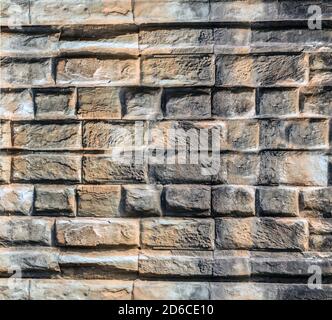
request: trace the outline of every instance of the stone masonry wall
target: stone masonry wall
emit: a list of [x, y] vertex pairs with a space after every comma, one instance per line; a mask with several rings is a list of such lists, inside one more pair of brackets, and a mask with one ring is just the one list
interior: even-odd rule
[[[248, 0], [1, 0], [0, 197], [0, 299], [325, 299], [332, 298], [332, 163], [331, 141], [332, 91], [332, 1]], [[203, 173], [207, 162], [174, 164], [142, 162], [119, 163], [112, 158], [113, 151], [125, 146], [124, 157], [139, 124], [151, 139], [144, 138], [134, 150], [161, 149], [168, 129], [218, 129], [221, 136], [216, 150], [221, 162], [217, 172]], [[308, 7], [313, 4], [319, 5], [322, 12], [322, 29], [308, 29]], [[311, 290], [306, 283], [317, 266], [323, 273], [323, 286]], [[8, 278], [15, 273], [23, 279]]]

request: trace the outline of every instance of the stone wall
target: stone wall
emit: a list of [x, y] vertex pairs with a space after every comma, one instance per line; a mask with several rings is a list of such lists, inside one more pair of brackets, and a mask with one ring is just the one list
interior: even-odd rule
[[[332, 299], [332, 177], [331, 126], [332, 106], [331, 1], [125, 0], [1, 0], [1, 19], [0, 187], [0, 299]], [[221, 138], [217, 150], [220, 160], [218, 171], [203, 175], [204, 162], [175, 164], [146, 163], [119, 163], [111, 156], [116, 148], [128, 147], [138, 123], [153, 139], [143, 139], [135, 152], [151, 147], [161, 148], [162, 133], [171, 128], [194, 129], [218, 128]], [[309, 30], [307, 23], [310, 4], [318, 4], [322, 10], [323, 30]], [[322, 269], [324, 285], [311, 290], [307, 284], [313, 265]], [[15, 272], [24, 278], [7, 280]]]

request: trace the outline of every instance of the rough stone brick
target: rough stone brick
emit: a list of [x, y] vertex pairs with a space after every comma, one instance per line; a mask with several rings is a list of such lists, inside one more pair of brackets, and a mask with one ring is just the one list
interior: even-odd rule
[[162, 56], [158, 55], [143, 58], [142, 63], [142, 81], [144, 85], [149, 85], [154, 86], [158, 85], [163, 86], [168, 86], [195, 85], [208, 86], [214, 84], [214, 62], [212, 57], [208, 55], [199, 56], [179, 55], [172, 56], [168, 55]]
[[90, 58], [72, 58], [70, 59], [59, 59], [57, 65], [57, 83], [62, 84], [78, 84], [76, 85], [85, 84], [90, 84], [94, 85], [103, 84], [107, 84], [116, 85], [125, 83], [127, 85], [135, 85], [139, 80], [138, 63], [138, 59], [112, 59]]
[[298, 192], [296, 189], [286, 188], [281, 188], [267, 187], [265, 188], [259, 188], [258, 192], [259, 214], [263, 216], [274, 216], [288, 217], [286, 216], [294, 217], [299, 215], [298, 196]]
[[159, 23], [166, 22], [164, 23], [179, 22], [191, 22], [208, 21], [209, 15], [209, 1], [207, 0], [190, 1], [176, 0], [166, 0], [156, 1], [152, 7], [150, 0], [136, 0], [134, 10], [135, 22], [141, 24], [148, 22], [150, 23], [155, 22]]
[[63, 280], [35, 279], [31, 280], [30, 295], [30, 300], [128, 300], [131, 298], [133, 285], [132, 281], [120, 280]]
[[202, 89], [167, 89], [164, 91], [163, 102], [163, 108], [164, 114], [166, 119], [201, 119], [210, 118], [211, 114], [211, 105], [210, 90]]
[[129, 186], [123, 186], [123, 215], [127, 216], [134, 216], [141, 215], [145, 217], [148, 216], [161, 216], [161, 193], [162, 187], [159, 186], [149, 185], [140, 186], [136, 185]]
[[305, 219], [288, 219], [258, 218], [248, 218], [242, 219], [225, 218], [216, 220], [216, 244], [219, 249], [246, 249], [250, 250], [254, 249], [271, 249], [296, 250], [305, 251], [308, 247], [308, 241], [309, 235], [308, 224]]
[[76, 216], [76, 201], [75, 188], [67, 186], [45, 186], [39, 185], [35, 187], [35, 198], [34, 207], [36, 214], [41, 215], [49, 215], [72, 216]]
[[227, 140], [229, 148], [235, 150], [250, 151], [257, 150], [259, 145], [259, 136], [260, 126], [258, 122], [254, 121], [248, 121], [243, 120], [239, 121], [231, 121], [227, 122]]
[[91, 278], [97, 279], [98, 278], [122, 276], [123, 275], [129, 276], [138, 272], [138, 254], [137, 250], [133, 250], [119, 251], [113, 250], [110, 252], [95, 252], [97, 251], [87, 252], [71, 251], [61, 252], [59, 259], [59, 264], [63, 273], [68, 277], [73, 277], [78, 276], [86, 279]]
[[88, 0], [82, 0], [78, 6], [76, 0], [48, 0], [46, 4], [44, 0], [33, 0], [30, 5], [31, 19], [32, 24], [39, 25], [46, 25], [53, 24], [51, 25], [80, 24], [106, 24], [129, 23], [133, 22], [133, 16], [131, 2], [130, 0], [109, 0], [105, 1], [101, 0], [97, 0], [92, 2]]
[[231, 251], [222, 251], [218, 250], [214, 252], [213, 263], [213, 277], [247, 277], [251, 275], [249, 256], [247, 252], [238, 250], [234, 251], [230, 250]]
[[58, 46], [59, 34], [50, 34], [50, 35], [39, 33], [21, 33], [23, 34], [15, 33], [2, 33], [2, 40], [0, 46], [1, 51], [3, 56], [18, 57], [29, 57], [33, 58], [40, 57], [50, 57], [55, 56], [58, 52]]
[[268, 149], [316, 149], [325, 148], [328, 146], [329, 138], [329, 122], [313, 119], [305, 119], [303, 120], [288, 121], [278, 120], [268, 120], [261, 122], [260, 133], [261, 147]]
[[12, 144], [11, 141], [11, 127], [10, 122], [0, 120], [0, 149], [10, 148]]
[[83, 173], [84, 181], [89, 183], [100, 182], [128, 182], [132, 181], [137, 182], [145, 182], [145, 166], [140, 164], [134, 164], [133, 162], [127, 163], [121, 163], [115, 160], [110, 157], [104, 156], [84, 156], [83, 159]]
[[33, 119], [34, 115], [33, 108], [32, 94], [29, 90], [17, 91], [6, 91], [2, 90], [0, 96], [0, 119], [15, 120], [26, 120]]
[[50, 273], [54, 274], [59, 273], [60, 269], [58, 262], [58, 251], [55, 249], [39, 247], [37, 251], [35, 248], [19, 248], [15, 249], [11, 248], [0, 248], [0, 274], [3, 275], [12, 276], [16, 271], [20, 270], [24, 276], [30, 275], [33, 276], [44, 274], [50, 275]]
[[139, 45], [140, 49], [143, 54], [153, 54], [164, 53], [162, 54], [186, 53], [190, 54], [195, 53], [213, 53], [213, 29], [191, 28], [192, 29], [182, 28], [177, 29], [171, 28], [153, 28], [155, 29], [143, 30], [140, 31], [139, 40]]
[[121, 190], [120, 186], [104, 186], [94, 185], [92, 186], [82, 185], [78, 187], [77, 195], [78, 193], [78, 210], [77, 215], [84, 217], [114, 217], [118, 216], [121, 194]]
[[90, 219], [82, 219], [68, 220], [56, 220], [56, 240], [58, 245], [69, 247], [102, 247], [131, 246], [138, 246], [139, 242], [139, 221], [131, 219], [100, 219], [96, 220]]
[[52, 237], [53, 221], [48, 219], [26, 218], [0, 217], [0, 242], [4, 245], [33, 245], [50, 246], [52, 243]]
[[237, 88], [233, 89], [232, 88], [228, 89], [218, 89], [213, 92], [212, 99], [212, 112], [213, 116], [224, 118], [247, 118], [255, 116], [255, 91], [251, 89], [241, 88]]
[[79, 124], [55, 124], [31, 123], [25, 124], [15, 123], [13, 126], [13, 147], [35, 150], [78, 149], [81, 147], [81, 137], [80, 133], [81, 129]]
[[233, 46], [246, 46], [250, 44], [251, 30], [247, 29], [233, 28], [217, 28], [215, 29], [214, 30], [214, 42], [215, 48], [219, 49], [218, 48], [218, 46], [226, 46], [224, 45]]
[[332, 234], [332, 219], [330, 218], [322, 218], [316, 219], [310, 218], [309, 220], [308, 218], [309, 224], [309, 228], [310, 234], [327, 235]]
[[311, 250], [318, 251], [324, 251], [331, 252], [332, 248], [332, 236], [330, 235], [311, 235], [310, 237], [310, 241], [309, 245]]
[[143, 246], [147, 248], [164, 249], [200, 249], [211, 250], [214, 246], [214, 222], [210, 219], [190, 219], [158, 218], [142, 220], [141, 231], [141, 241]]
[[1, 0], [0, 15], [0, 22], [1, 26], [5, 26], [18, 27], [20, 26], [29, 24], [29, 2], [24, 0], [3, 0], [2, 2]]
[[266, 88], [258, 90], [258, 112], [260, 116], [285, 116], [294, 115], [298, 113], [299, 98], [298, 91], [293, 89], [267, 89]]
[[29, 181], [33, 182], [44, 181], [56, 181], [79, 182], [80, 178], [81, 159], [79, 156], [65, 155], [48, 155], [36, 154], [34, 155], [15, 156], [12, 160], [12, 177], [13, 181]]
[[332, 74], [331, 70], [314, 70], [310, 71], [310, 77], [309, 86], [312, 87], [319, 86], [323, 87], [326, 86], [331, 87], [332, 85]]
[[6, 186], [0, 186], [0, 215], [9, 215], [13, 214], [28, 215], [32, 213], [33, 203], [33, 196], [34, 190], [33, 186], [23, 185], [10, 185]]
[[28, 300], [29, 298], [29, 285], [30, 281], [26, 279], [14, 279], [16, 280], [10, 283], [9, 284], [8, 279], [0, 279], [0, 300]]
[[22, 60], [2, 59], [1, 64], [2, 86], [11, 87], [15, 87], [36, 85], [52, 85], [54, 81], [51, 75], [51, 70], [52, 66], [50, 60], [28, 60], [30, 61]]
[[8, 183], [10, 179], [11, 173], [11, 157], [5, 156], [1, 156], [0, 159], [0, 183]]
[[196, 185], [170, 185], [165, 187], [164, 196], [167, 215], [172, 216], [172, 215], [177, 216], [210, 216], [211, 195], [210, 187], [206, 186]]
[[300, 207], [303, 214], [311, 216], [325, 216], [332, 217], [332, 187], [324, 188], [305, 189], [301, 190], [300, 197]]
[[301, 112], [307, 115], [318, 116], [316, 115], [328, 116], [332, 116], [332, 91], [328, 88], [318, 88], [318, 89], [307, 92], [304, 93], [302, 97]]
[[75, 112], [75, 104], [76, 104], [74, 91], [70, 90], [58, 90], [60, 89], [52, 90], [49, 89], [45, 90], [38, 90], [34, 91], [34, 99], [36, 114], [36, 119], [67, 119], [76, 117]]
[[160, 108], [161, 102], [161, 92], [159, 89], [143, 88], [123, 88], [120, 93], [120, 98], [123, 115], [123, 119], [138, 120], [149, 120], [158, 119], [162, 117]]
[[180, 282], [158, 281], [144, 281], [136, 280], [134, 284], [133, 298], [136, 300], [205, 300], [209, 299], [210, 294], [209, 283], [203, 282]]
[[331, 59], [332, 61], [332, 57], [331, 53], [327, 52], [322, 52], [318, 53], [310, 54], [309, 57], [310, 69], [313, 70], [328, 70], [332, 69], [332, 64]]
[[83, 126], [83, 147], [90, 149], [110, 149], [114, 147], [130, 147], [134, 145], [135, 141], [135, 129], [134, 124], [120, 124], [104, 122], [86, 122]]
[[117, 88], [109, 87], [102, 87], [98, 88], [78, 88], [78, 117], [85, 119], [121, 119], [121, 106], [119, 96], [119, 91]]
[[139, 274], [143, 276], [156, 277], [189, 277], [212, 276], [212, 252], [196, 251], [171, 251], [165, 250], [161, 251], [153, 250], [143, 250], [139, 257]]
[[257, 86], [297, 86], [305, 83], [306, 79], [306, 61], [303, 55], [223, 55], [217, 57], [216, 64], [217, 68], [216, 81], [217, 85], [250, 86], [254, 85]]
[[255, 189], [252, 187], [228, 186], [218, 186], [212, 188], [212, 206], [214, 214], [218, 216], [234, 216], [238, 217], [245, 216], [255, 216]]
[[326, 156], [319, 153], [299, 152], [266, 152], [262, 155], [259, 179], [260, 184], [279, 184], [303, 186], [327, 186], [328, 180], [328, 160]]

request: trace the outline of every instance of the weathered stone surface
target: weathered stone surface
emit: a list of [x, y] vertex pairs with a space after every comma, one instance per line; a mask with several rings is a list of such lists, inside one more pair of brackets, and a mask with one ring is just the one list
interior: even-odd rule
[[74, 187], [64, 186], [49, 186], [37, 185], [35, 188], [35, 198], [34, 207], [36, 214], [41, 215], [51, 215], [76, 216], [76, 193]]
[[165, 118], [170, 119], [201, 119], [210, 118], [211, 112], [211, 103], [210, 92], [209, 90], [199, 89], [195, 90], [191, 89], [168, 89], [164, 91], [163, 104], [163, 109]]
[[19, 248], [10, 248], [12, 249], [4, 248], [0, 249], [0, 275], [12, 276], [16, 272], [20, 270], [24, 276], [31, 275], [37, 275], [53, 273], [54, 274], [59, 273], [60, 269], [58, 262], [58, 251], [55, 249], [39, 247], [38, 250], [30, 248], [25, 249]]
[[29, 298], [29, 280], [17, 279], [12, 280], [14, 281], [8, 282], [8, 279], [0, 279], [0, 300], [28, 300]]
[[11, 157], [5, 156], [1, 156], [0, 159], [0, 182], [3, 183], [8, 183], [10, 179], [11, 171]]
[[146, 185], [142, 186], [136, 185], [129, 186], [123, 186], [123, 215], [127, 216], [133, 216], [142, 215], [143, 217], [150, 216], [161, 216], [161, 193], [162, 187], [151, 185]]
[[25, 25], [29, 23], [29, 2], [24, 0], [4, 0], [1, 2], [0, 13], [0, 24], [6, 26], [6, 25], [12, 27], [18, 27], [22, 25]]
[[103, 247], [126, 246], [138, 246], [139, 242], [139, 224], [137, 220], [121, 219], [100, 219], [96, 220], [90, 219], [77, 219], [73, 220], [56, 220], [56, 238], [57, 242], [60, 246], [77, 247]]
[[27, 124], [13, 124], [13, 147], [36, 150], [45, 150], [50, 149], [54, 150], [61, 149], [77, 149], [81, 147], [81, 129], [79, 124], [34, 124], [31, 123]]
[[68, 251], [60, 253], [59, 264], [61, 266], [61, 270], [68, 276], [72, 277], [77, 276], [87, 278], [95, 277], [94, 278], [106, 276], [108, 275], [113, 276], [125, 274], [132, 274], [138, 272], [138, 254], [137, 250], [116, 251], [112, 250], [111, 252], [86, 252]]
[[311, 235], [309, 245], [311, 250], [320, 251], [324, 251], [331, 252], [332, 248], [332, 236], [330, 235]]
[[218, 85], [237, 86], [241, 85], [246, 86], [250, 86], [254, 85], [261, 86], [298, 86], [306, 82], [305, 59], [303, 55], [280, 55], [262, 56], [222, 55], [217, 58], [216, 63], [217, 67], [216, 82]]
[[82, 0], [78, 6], [75, 0], [50, 0], [46, 3], [42, 0], [32, 0], [30, 7], [31, 22], [36, 25], [47, 25], [52, 24], [52, 25], [75, 24], [106, 24], [129, 23], [133, 21], [133, 16], [131, 2], [130, 0], [110, 0], [106, 1], [100, 0], [96, 1]]
[[33, 61], [18, 60], [2, 59], [1, 64], [2, 86], [13, 87], [27, 86], [36, 85], [52, 85], [54, 81], [51, 75], [51, 70], [52, 66], [50, 60], [39, 60]]
[[167, 213], [167, 215], [172, 216], [187, 216], [210, 216], [211, 196], [211, 192], [210, 187], [206, 186], [194, 185], [179, 185], [177, 186], [171, 185], [165, 187], [164, 196]]
[[120, 93], [120, 98], [123, 115], [124, 119], [136, 120], [140, 120], [147, 119], [145, 120], [153, 119], [157, 119], [161, 118], [160, 102], [161, 98], [161, 92], [159, 89], [143, 88], [123, 88]]
[[255, 121], [240, 120], [238, 121], [231, 121], [227, 122], [227, 140], [228, 148], [232, 150], [253, 151], [258, 149], [259, 144], [259, 140], [260, 124]]
[[214, 92], [212, 98], [212, 114], [217, 117], [228, 118], [247, 118], [255, 116], [255, 91], [250, 89], [234, 88], [236, 89], [219, 89]]
[[98, 88], [78, 88], [78, 117], [85, 119], [121, 119], [121, 106], [119, 96], [119, 91], [117, 88], [109, 87], [102, 87]]
[[258, 112], [260, 116], [287, 116], [294, 115], [298, 112], [299, 106], [298, 108], [298, 103], [299, 95], [297, 90], [291, 89], [260, 89], [258, 96]]
[[300, 207], [303, 214], [310, 216], [324, 216], [331, 217], [332, 213], [332, 188], [331, 187], [327, 188], [323, 188], [305, 189], [301, 190], [300, 197]]
[[9, 121], [4, 121], [0, 120], [0, 149], [10, 148], [12, 146], [11, 137], [11, 125]]
[[141, 232], [141, 241], [143, 246], [149, 248], [157, 248], [182, 249], [200, 249], [211, 250], [214, 246], [214, 224], [212, 219], [188, 219], [160, 218], [158, 219], [147, 219], [142, 221]]
[[32, 181], [36, 182], [41, 181], [57, 181], [80, 182], [80, 176], [81, 160], [79, 156], [65, 155], [47, 155], [38, 154], [34, 155], [16, 156], [12, 158], [13, 181]]
[[213, 263], [213, 277], [243, 277], [250, 276], [251, 273], [249, 256], [246, 251], [218, 251], [220, 250], [214, 252]]
[[142, 281], [138, 280], [134, 282], [134, 287], [133, 298], [136, 300], [205, 300], [209, 299], [210, 293], [209, 284], [205, 282], [182, 282], [150, 281]]
[[35, 300], [110, 300], [127, 300], [131, 298], [133, 285], [132, 281], [102, 280], [52, 280], [42, 279], [38, 280], [31, 280], [30, 295], [30, 299]]
[[119, 209], [121, 194], [121, 186], [106, 186], [92, 185], [94, 186], [80, 185], [77, 191], [78, 197], [78, 208], [77, 215], [84, 217], [115, 217], [119, 215]]
[[50, 246], [52, 243], [52, 238], [53, 220], [48, 219], [26, 218], [0, 217], [0, 244], [5, 245], [35, 245]]
[[238, 217], [245, 216], [255, 216], [255, 189], [252, 187], [244, 187], [224, 186], [212, 187], [212, 205], [213, 211], [215, 215], [228, 216], [234, 216]]
[[212, 276], [212, 252], [196, 251], [168, 251], [144, 250], [139, 257], [139, 274], [144, 276], [161, 277], [166, 276], [173, 277]]
[[259, 214], [263, 216], [287, 216], [294, 217], [299, 215], [298, 198], [298, 193], [296, 189], [286, 188], [278, 188], [270, 187], [268, 188], [259, 188], [258, 192]]
[[32, 95], [29, 90], [17, 91], [6, 91], [2, 90], [0, 96], [0, 119], [15, 120], [29, 119], [33, 119], [34, 114], [33, 109]]
[[326, 89], [322, 88], [324, 89], [317, 89], [310, 92], [310, 91], [303, 94], [303, 99], [301, 107], [301, 112], [309, 115], [313, 115], [315, 116], [319, 115], [332, 116], [332, 91], [327, 88]]
[[20, 215], [28, 215], [32, 213], [33, 203], [33, 196], [34, 190], [33, 186], [25, 185], [16, 185], [14, 186], [0, 186], [0, 214], [3, 215], [19, 214]]
[[216, 219], [216, 244], [218, 248], [223, 249], [271, 249], [298, 250], [305, 251], [308, 247], [308, 242], [309, 234], [307, 221], [303, 219], [289, 219], [257, 218], [236, 219], [230, 218]]
[[130, 181], [141, 182], [145, 180], [145, 170], [144, 165], [139, 164], [127, 163], [123, 163], [116, 161], [110, 157], [102, 156], [87, 156], [83, 158], [83, 171], [84, 181], [91, 183], [96, 182], [126, 182]]
[[86, 122], [83, 127], [83, 147], [90, 149], [110, 149], [114, 147], [130, 147], [134, 145], [135, 141], [135, 128], [133, 124], [120, 124], [104, 122]]
[[280, 184], [304, 186], [326, 186], [328, 181], [327, 173], [328, 171], [328, 158], [322, 154], [317, 153], [299, 152], [267, 152], [262, 155], [260, 173], [260, 183], [265, 184]]
[[162, 56], [154, 55], [156, 56], [146, 57], [142, 60], [142, 80], [144, 85], [154, 86], [158, 85], [163, 86], [169, 86], [176, 85], [174, 86], [189, 85], [214, 85], [214, 62], [212, 56], [207, 55], [199, 56], [178, 55], [174, 56], [166, 55]]
[[53, 90], [47, 89], [49, 90], [36, 90], [34, 93], [34, 98], [36, 114], [36, 119], [67, 119], [76, 117], [75, 112], [75, 96], [72, 90]]
[[81, 58], [74, 58], [70, 59], [60, 59], [57, 64], [57, 83], [62, 84], [90, 84], [94, 85], [103, 84], [107, 84], [116, 85], [125, 83], [127, 85], [132, 85], [137, 84], [139, 80], [138, 67], [138, 60], [134, 59], [124, 59], [126, 60], [117, 59]]
[[271, 149], [316, 149], [327, 148], [329, 141], [329, 125], [327, 121], [312, 119], [309, 120], [284, 121], [280, 120], [262, 121], [260, 127], [260, 140], [262, 148]]

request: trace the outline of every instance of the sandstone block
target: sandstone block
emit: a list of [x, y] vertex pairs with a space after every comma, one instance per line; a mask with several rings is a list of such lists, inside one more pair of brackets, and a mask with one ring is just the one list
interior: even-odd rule
[[0, 98], [0, 119], [15, 120], [26, 120], [33, 119], [34, 115], [33, 108], [32, 95], [29, 90], [24, 90], [22, 91], [1, 91]]
[[53, 221], [48, 219], [26, 218], [0, 217], [0, 243], [7, 245], [31, 245], [50, 246], [52, 243], [52, 237]]
[[11, 127], [10, 122], [0, 120], [0, 149], [2, 149], [11, 148], [12, 144], [11, 139]]
[[83, 185], [78, 187], [78, 210], [77, 215], [84, 217], [114, 217], [118, 216], [119, 212], [119, 208], [121, 195], [121, 190], [120, 186], [101, 186], [97, 185], [91, 186]]
[[300, 204], [301, 212], [306, 215], [317, 217], [317, 216], [330, 217], [332, 216], [332, 187], [324, 188], [305, 189], [301, 190], [300, 197]]
[[213, 116], [217, 117], [226, 118], [244, 118], [251, 117], [255, 116], [255, 91], [250, 89], [235, 88], [237, 89], [219, 89], [213, 92], [212, 101], [212, 112]]
[[29, 282], [31, 281], [24, 279], [15, 279], [9, 286], [8, 279], [0, 279], [0, 300], [28, 300], [29, 298]]
[[151, 185], [146, 185], [142, 186], [136, 185], [129, 185], [123, 187], [123, 215], [135, 216], [140, 215], [145, 216], [161, 216], [161, 193], [162, 187]]
[[167, 89], [164, 91], [163, 102], [163, 109], [165, 118], [170, 119], [201, 119], [210, 118], [211, 112], [211, 106], [210, 91], [205, 89], [199, 89], [195, 90], [191, 89]]
[[47, 215], [76, 216], [76, 193], [74, 187], [64, 186], [45, 186], [39, 185], [35, 187], [35, 198], [34, 207], [37, 214]]
[[129, 247], [138, 246], [139, 242], [139, 221], [131, 219], [97, 219], [99, 220], [86, 219], [80, 218], [82, 219], [68, 220], [56, 220], [56, 240], [59, 246], [74, 247], [108, 247], [125, 246]]
[[98, 88], [78, 88], [78, 117], [85, 119], [121, 119], [121, 106], [119, 96], [119, 91], [117, 88], [109, 87], [102, 87]]
[[325, 235], [327, 235], [332, 234], [332, 220], [331, 218], [327, 218], [317, 219], [311, 218], [307, 221], [309, 221], [309, 228], [310, 234]]
[[0, 215], [9, 215], [13, 214], [28, 215], [32, 213], [33, 205], [33, 196], [34, 190], [33, 186], [23, 185], [4, 186], [6, 185], [0, 187]]
[[31, 182], [48, 181], [55, 181], [80, 182], [80, 176], [81, 160], [79, 156], [59, 155], [47, 155], [35, 154], [33, 155], [16, 156], [12, 158], [13, 181], [27, 181]]
[[302, 97], [301, 112], [308, 115], [317, 116], [321, 115], [324, 116], [332, 116], [332, 91], [326, 88], [326, 89], [322, 88], [318, 88], [318, 89], [304, 93]]
[[228, 148], [235, 150], [239, 150], [248, 151], [257, 150], [259, 145], [259, 136], [260, 126], [258, 122], [254, 121], [238, 120], [240, 121], [231, 121], [227, 122], [227, 136]]
[[110, 59], [88, 58], [72, 58], [70, 59], [60, 59], [57, 64], [57, 83], [62, 84], [78, 84], [76, 85], [85, 84], [97, 85], [100, 84], [106, 84], [117, 85], [125, 83], [127, 85], [133, 85], [138, 83], [139, 79], [139, 70], [138, 72], [139, 65], [137, 59]]
[[194, 185], [170, 185], [165, 187], [164, 195], [167, 213], [170, 216], [174, 215], [185, 216], [209, 216], [210, 214], [211, 192], [210, 187], [206, 186]]
[[214, 246], [214, 222], [210, 219], [181, 219], [161, 218], [159, 219], [147, 219], [142, 221], [141, 232], [141, 239], [143, 247], [159, 249], [200, 249], [211, 250]]
[[309, 243], [310, 249], [315, 251], [322, 252], [326, 251], [327, 252], [331, 252], [332, 248], [332, 236], [330, 235], [311, 235], [310, 238]]
[[265, 216], [288, 216], [293, 217], [298, 216], [299, 209], [298, 206], [298, 192], [296, 189], [286, 188], [270, 188], [260, 188], [258, 191], [259, 210], [259, 214]]
[[218, 186], [212, 188], [212, 205], [213, 211], [215, 215], [228, 216], [234, 216], [238, 217], [245, 216], [255, 216], [255, 189], [252, 187], [222, 186]]
[[9, 26], [13, 27], [18, 26], [25, 25], [29, 23], [29, 4], [27, 1], [17, 0], [4, 0], [1, 2], [0, 13], [0, 24], [3, 26]]
[[245, 252], [236, 250], [238, 251], [215, 251], [213, 259], [213, 277], [221, 277], [223, 278], [228, 277], [243, 277], [250, 276], [251, 272], [250, 267], [250, 262], [248, 254]]
[[0, 182], [3, 183], [8, 183], [10, 179], [11, 173], [11, 157], [5, 156], [1, 156], [0, 161]]
[[303, 219], [283, 219], [261, 218], [250, 218], [242, 219], [224, 218], [216, 220], [216, 244], [218, 248], [223, 249], [271, 249], [296, 250], [305, 251], [308, 247], [309, 230], [307, 221]]
[[13, 126], [13, 147], [36, 150], [77, 149], [81, 148], [81, 137], [80, 133], [81, 129], [79, 124], [46, 124], [38, 123], [21, 124], [15, 123]]

